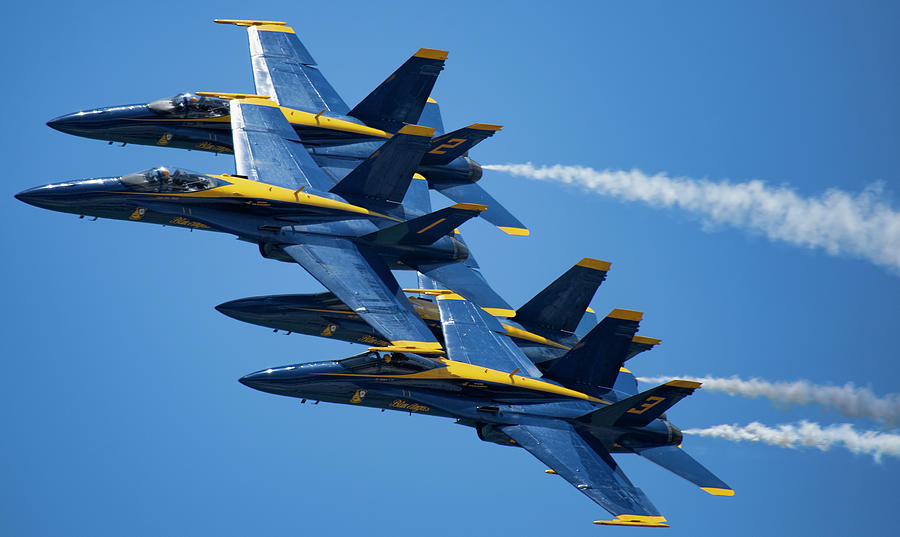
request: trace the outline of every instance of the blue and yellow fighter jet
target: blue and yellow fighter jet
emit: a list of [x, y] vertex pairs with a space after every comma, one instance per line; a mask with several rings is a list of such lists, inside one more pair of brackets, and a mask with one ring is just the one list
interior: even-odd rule
[[429, 194], [424, 180], [414, 178], [414, 171], [430, 142], [432, 128], [407, 125], [339, 182], [335, 182], [314, 163], [279, 107], [266, 99], [250, 98], [230, 100], [230, 117], [237, 173], [217, 175], [159, 168], [119, 176], [52, 184], [20, 192], [15, 197], [32, 205], [63, 212], [231, 233], [243, 240], [258, 244], [263, 256], [299, 263], [345, 304], [387, 338], [393, 348], [402, 349], [406, 347], [440, 349], [441, 345], [415, 312], [389, 269], [415, 269], [465, 296], [478, 296], [482, 307], [497, 315], [512, 315], [481, 275], [460, 263], [469, 255], [465, 244], [453, 236], [458, 226], [485, 210], [483, 205], [459, 204], [426, 214], [418, 208]]
[[[588, 305], [600, 285], [605, 279], [611, 263], [585, 257], [516, 311], [513, 317], [501, 320], [501, 326], [526, 356], [544, 372], [550, 367], [597, 324], [596, 316]], [[376, 346], [389, 345], [388, 339], [367, 323], [332, 293], [258, 296], [234, 300], [215, 306], [218, 311], [238, 320], [290, 333], [296, 333]], [[419, 296], [409, 296], [411, 305], [439, 340], [443, 338], [438, 310], [433, 298], [433, 286], [421, 277], [420, 283], [429, 289], [404, 289]], [[624, 359], [627, 360], [660, 344], [659, 339], [635, 335]], [[465, 263], [471, 266], [475, 260], [471, 254]]]
[[716, 495], [733, 496], [733, 490], [680, 448], [682, 434], [663, 413], [701, 384], [677, 379], [638, 394], [635, 377], [622, 368], [642, 316], [639, 312], [615, 309], [543, 374], [505, 334], [498, 320], [458, 295], [446, 290], [435, 291], [446, 355], [437, 357], [431, 348], [397, 350], [373, 346], [369, 352], [341, 360], [306, 363], [268, 369], [241, 377], [240, 382], [250, 387], [278, 395], [455, 418], [457, 423], [475, 428], [480, 439], [502, 445], [523, 447], [549, 467], [547, 473], [559, 475], [616, 517], [594, 523], [612, 525], [666, 527], [666, 521], [641, 490], [632, 485], [610, 453], [636, 453]]
[[[338, 182], [406, 124], [420, 124], [434, 128], [437, 135], [431, 141], [416, 169], [431, 187], [458, 203], [476, 203], [488, 206], [482, 217], [510, 235], [528, 235], [528, 229], [476, 183], [482, 176], [481, 166], [467, 156], [471, 148], [502, 127], [489, 124], [474, 124], [445, 134], [439, 107], [429, 96], [448, 54], [445, 50], [420, 49], [356, 106], [350, 109], [324, 77], [310, 54], [292, 29], [285, 22], [219, 19], [219, 23], [243, 26], [248, 30], [251, 59], [256, 95], [267, 97], [280, 108], [299, 138], [325, 173]], [[239, 93], [198, 92], [180, 94], [148, 103], [99, 108], [66, 115], [51, 120], [48, 125], [63, 132], [103, 140], [225, 153], [234, 151], [230, 124], [228, 99], [251, 96]]]

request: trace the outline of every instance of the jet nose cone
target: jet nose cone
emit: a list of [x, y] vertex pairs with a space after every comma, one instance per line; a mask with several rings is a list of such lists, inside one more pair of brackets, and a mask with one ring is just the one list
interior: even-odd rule
[[280, 395], [291, 395], [299, 382], [302, 382], [304, 375], [297, 370], [297, 366], [284, 366], [286, 367], [271, 368], [246, 375], [238, 379], [240, 383], [251, 388], [265, 392]]
[[83, 123], [83, 113], [74, 113], [57, 117], [47, 122], [47, 126], [64, 133], [73, 134], [79, 130], [77, 127]]
[[45, 186], [41, 186], [25, 190], [14, 195], [16, 199], [31, 205], [39, 207], [45, 207], [53, 195], [49, 193], [49, 189]]
[[251, 388], [258, 389], [265, 381], [268, 375], [263, 375], [263, 372], [259, 372], [255, 373], [249, 374], [237, 379], [240, 383]]
[[253, 301], [245, 299], [239, 299], [225, 302], [214, 307], [215, 309], [221, 313], [233, 318], [242, 319], [248, 314], [255, 313], [259, 306]]

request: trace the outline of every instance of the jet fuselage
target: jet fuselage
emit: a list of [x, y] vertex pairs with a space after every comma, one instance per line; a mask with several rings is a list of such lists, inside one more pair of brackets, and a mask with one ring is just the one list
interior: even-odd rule
[[[279, 330], [377, 346], [387, 345], [386, 339], [331, 293], [262, 296], [234, 300], [216, 306], [217, 310], [226, 315], [245, 322]], [[547, 330], [523, 324], [511, 319], [503, 318], [500, 324], [529, 360], [537, 364], [556, 359], [566, 353], [579, 339], [579, 335], [559, 330]], [[443, 339], [438, 311], [434, 302], [410, 296], [410, 301], [414, 309], [439, 340]]]
[[629, 452], [636, 448], [680, 444], [681, 434], [677, 427], [660, 417], [644, 427], [615, 427], [597, 426], [579, 418], [629, 396], [610, 389], [600, 398], [590, 396], [545, 379], [535, 379], [450, 360], [436, 360], [395, 353], [368, 352], [347, 359], [306, 363], [267, 369], [241, 377], [240, 382], [257, 390], [289, 397], [455, 418], [461, 424], [474, 427], [482, 439], [506, 445], [516, 445], [495, 427], [516, 424], [546, 425], [554, 420], [566, 420], [599, 440], [612, 452]]
[[[49, 121], [46, 125], [65, 133], [105, 141], [233, 154], [233, 141], [228, 100], [184, 92], [169, 99], [162, 99], [145, 104], [122, 105], [92, 109], [64, 115]], [[326, 113], [319, 115], [282, 107], [282, 110], [300, 139], [319, 165], [337, 181], [378, 149], [392, 134], [387, 131], [371, 127], [351, 116]], [[418, 170], [429, 182], [430, 187], [472, 183], [481, 178], [482, 167], [467, 157], [458, 157], [449, 163], [441, 165], [421, 165]]]
[[16, 195], [18, 199], [35, 206], [56, 211], [105, 218], [150, 223], [233, 234], [244, 240], [259, 244], [264, 255], [277, 250], [279, 243], [302, 244], [304, 235], [324, 235], [348, 238], [372, 247], [396, 269], [408, 268], [407, 263], [427, 261], [456, 261], [468, 258], [468, 248], [457, 239], [447, 236], [429, 245], [386, 245], [369, 243], [362, 237], [421, 214], [397, 204], [380, 212], [352, 204], [331, 193], [314, 194], [250, 180], [239, 176], [202, 174], [178, 169], [157, 168], [121, 176], [79, 180], [50, 184], [26, 190]]

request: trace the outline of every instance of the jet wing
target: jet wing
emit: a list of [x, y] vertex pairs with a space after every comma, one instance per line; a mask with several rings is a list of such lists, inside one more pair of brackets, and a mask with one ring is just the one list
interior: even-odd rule
[[283, 250], [314, 277], [374, 328], [391, 341], [392, 346], [439, 351], [442, 347], [422, 320], [414, 311], [409, 301], [386, 265], [378, 256], [346, 239], [316, 235], [306, 235], [302, 243], [282, 246]]
[[515, 371], [518, 375], [537, 378], [541, 376], [540, 371], [504, 333], [504, 329], [494, 317], [459, 295], [447, 292], [436, 296], [448, 359], [511, 373]]
[[260, 100], [258, 105], [235, 99], [230, 102], [230, 109], [236, 173], [253, 180], [293, 189], [308, 186], [326, 193], [335, 183], [322, 171], [309, 154], [279, 108]]
[[440, 283], [445, 288], [453, 290], [466, 298], [475, 302], [492, 314], [505, 317], [511, 317], [515, 315], [515, 310], [489, 285], [479, 269], [467, 262], [450, 262], [446, 263], [427, 263], [419, 264], [414, 267], [422, 274]]
[[555, 472], [595, 502], [615, 516], [615, 520], [594, 522], [598, 524], [666, 527], [664, 518], [641, 490], [633, 485], [605, 448], [594, 439], [580, 435], [571, 424], [558, 420], [553, 427], [529, 425], [510, 425], [501, 427], [502, 431]]
[[283, 22], [221, 19], [214, 22], [247, 27], [256, 94], [270, 96], [275, 104], [294, 109], [317, 113], [323, 110], [342, 115], [347, 115], [349, 108], [319, 70], [315, 61], [292, 29]]

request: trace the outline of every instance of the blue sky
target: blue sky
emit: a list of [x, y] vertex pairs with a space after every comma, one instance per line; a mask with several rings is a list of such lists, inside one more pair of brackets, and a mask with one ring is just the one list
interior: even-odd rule
[[[761, 179], [813, 197], [832, 187], [856, 193], [875, 181], [885, 182], [884, 202], [897, 208], [900, 9], [893, 3], [759, 2], [739, 7], [718, 2], [556, 3], [536, 7], [513, 3], [267, 2], [264, 8], [229, 1], [214, 4], [174, 2], [133, 5], [15, 3], [3, 35], [5, 196], [0, 196], [3, 241], [7, 246], [3, 345], [0, 532], [7, 535], [116, 535], [289, 533], [306, 535], [514, 532], [529, 535], [630, 531], [592, 527], [605, 513], [523, 451], [487, 444], [448, 420], [324, 404], [313, 406], [248, 390], [236, 378], [267, 366], [348, 356], [362, 347], [300, 336], [286, 336], [226, 318], [212, 308], [225, 300], [261, 294], [319, 291], [320, 286], [299, 267], [260, 258], [255, 248], [226, 236], [104, 220], [94, 222], [26, 206], [11, 196], [24, 188], [62, 179], [114, 175], [164, 164], [211, 172], [233, 171], [231, 157], [145, 147], [120, 147], [56, 133], [43, 124], [54, 116], [97, 106], [143, 102], [189, 90], [248, 91], [252, 89], [245, 32], [211, 23], [213, 17], [288, 20], [348, 104], [356, 103], [420, 46], [451, 51], [435, 90], [448, 129], [476, 122], [503, 124], [504, 130], [471, 153], [481, 163], [565, 164], [731, 181]], [[661, 346], [628, 364], [637, 375], [728, 375], [868, 386], [878, 395], [896, 392], [900, 371], [894, 339], [900, 305], [899, 276], [867, 262], [770, 241], [758, 233], [706, 225], [692, 214], [613, 199], [566, 186], [487, 172], [482, 184], [533, 229], [530, 238], [510, 237], [477, 220], [462, 229], [488, 280], [517, 307], [582, 256], [610, 260], [613, 267], [592, 305], [601, 314], [617, 306], [645, 311], [641, 334], [664, 339]], [[735, 498], [713, 498], [642, 459], [619, 457], [627, 472], [672, 523], [669, 535], [780, 533], [846, 535], [892, 528], [900, 461], [888, 457], [881, 464], [838, 448], [825, 452], [688, 437], [683, 446], [737, 490]], [[879, 423], [846, 418], [811, 407], [779, 408], [763, 401], [734, 398], [701, 390], [668, 413], [682, 429], [728, 423], [852, 422], [859, 429], [879, 429]]]

